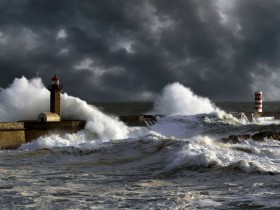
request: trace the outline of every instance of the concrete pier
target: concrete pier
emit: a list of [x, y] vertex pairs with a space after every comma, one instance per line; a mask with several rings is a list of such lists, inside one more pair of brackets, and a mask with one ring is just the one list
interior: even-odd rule
[[250, 112], [234, 112], [232, 113], [231, 113], [234, 117], [239, 118], [244, 114], [248, 119], [251, 123], [253, 121], [253, 117], [255, 117], [255, 119], [261, 118], [266, 119], [264, 118], [270, 119], [271, 117], [275, 119], [273, 120], [280, 120], [280, 112], [267, 112], [257, 113], [257, 116], [256, 113]]
[[22, 144], [25, 143], [25, 133], [24, 122], [1, 122], [0, 125], [0, 149], [14, 149], [18, 147]]
[[[38, 138], [42, 136], [47, 135], [54, 133], [74, 133], [81, 130], [85, 128], [86, 121], [80, 120], [65, 120], [63, 121], [54, 121], [50, 122], [42, 121], [29, 121], [7, 122], [0, 122], [0, 149], [15, 149], [19, 147], [23, 144], [29, 142]], [[154, 115], [135, 115], [133, 116], [120, 116], [119, 119], [129, 126], [148, 126], [153, 125], [156, 121], [158, 116]]]
[[126, 125], [131, 126], [147, 126], [155, 124], [156, 121], [158, 116], [160, 115], [133, 115], [131, 116], [121, 116], [118, 118], [126, 124]]
[[74, 133], [80, 130], [84, 129], [86, 121], [75, 120], [77, 121], [71, 120], [70, 121], [48, 122], [29, 121], [13, 122], [0, 122], [0, 149], [15, 149], [23, 144], [31, 141], [39, 137], [52, 133]]

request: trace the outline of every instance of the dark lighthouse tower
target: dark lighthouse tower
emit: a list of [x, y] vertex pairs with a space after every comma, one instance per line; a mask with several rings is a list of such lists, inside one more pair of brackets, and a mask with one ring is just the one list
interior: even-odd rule
[[55, 76], [52, 79], [52, 86], [51, 84], [48, 88], [51, 94], [50, 95], [50, 111], [51, 113], [55, 113], [61, 117], [61, 91], [63, 90], [63, 86], [61, 84], [60, 86], [60, 81], [58, 76], [57, 75], [53, 75]]

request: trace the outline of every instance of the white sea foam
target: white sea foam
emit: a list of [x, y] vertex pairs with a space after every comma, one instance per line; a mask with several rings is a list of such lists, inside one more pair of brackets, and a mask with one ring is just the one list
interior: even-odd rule
[[154, 102], [154, 108], [153, 113], [165, 115], [193, 115], [203, 113], [210, 113], [215, 111], [216, 109], [215, 105], [207, 98], [200, 97], [193, 93], [189, 88], [185, 87], [177, 82], [165, 86], [160, 97]]
[[74, 147], [86, 149], [95, 149], [99, 147], [104, 142], [96, 140], [96, 137], [90, 132], [86, 130], [85, 130], [72, 134], [53, 134], [39, 137], [38, 139], [29, 143], [25, 144], [23, 144], [20, 148], [20, 150], [32, 150], [30, 151], [36, 150], [48, 148], [48, 149], [52, 148], [65, 147]]
[[[155, 110], [162, 110], [164, 114], [183, 114], [181, 115], [193, 114], [188, 116], [171, 116], [161, 119], [153, 126], [148, 129], [166, 137], [178, 137], [187, 138], [192, 136], [199, 135], [204, 131], [204, 122], [211, 123], [213, 116], [221, 119], [235, 122], [235, 118], [216, 108], [209, 99], [204, 98], [197, 96], [188, 89], [177, 83], [165, 86], [162, 96], [155, 102]], [[147, 128], [129, 128], [124, 123], [119, 121], [116, 117], [108, 116], [103, 113], [95, 107], [90, 105], [76, 97], [70, 96], [66, 93], [62, 93], [62, 118], [71, 119], [83, 119], [87, 120], [86, 129], [78, 134], [62, 135], [50, 135], [45, 137], [41, 137], [36, 141], [29, 144], [29, 148], [45, 148], [65, 146], [85, 146], [85, 140], [90, 145], [93, 140], [107, 141], [111, 139], [124, 139], [130, 137], [137, 137], [147, 135]], [[0, 119], [7, 121], [22, 119], [36, 119], [38, 114], [49, 109], [49, 92], [44, 86], [40, 78], [28, 80], [24, 77], [17, 79], [6, 89], [1, 92], [1, 100]], [[201, 116], [194, 115], [201, 112], [206, 113], [212, 112], [212, 116], [208, 115], [202, 120]]]
[[[49, 110], [49, 91], [44, 86], [40, 78], [28, 80], [24, 77], [15, 80], [8, 88], [4, 89], [0, 92], [0, 117], [1, 121], [31, 120], [36, 120], [39, 113]], [[112, 139], [127, 138], [129, 135], [129, 129], [124, 123], [119, 121], [117, 118], [108, 116], [100, 111], [95, 107], [86, 103], [86, 102], [71, 96], [63, 92], [62, 97], [62, 118], [73, 119], [83, 119], [87, 120], [86, 129], [93, 133], [98, 139]]]
[[[224, 144], [207, 135], [213, 133], [211, 129], [222, 129], [224, 125], [240, 125], [236, 119], [215, 107], [209, 99], [199, 97], [194, 94], [188, 89], [177, 83], [169, 85], [164, 89], [163, 94], [155, 103], [155, 109], [162, 114], [167, 114], [171, 115], [160, 119], [155, 125], [150, 127], [149, 134], [146, 128], [131, 129], [114, 117], [107, 116], [95, 107], [77, 98], [67, 95], [66, 93], [62, 94], [62, 118], [87, 119], [86, 129], [75, 134], [54, 134], [41, 137], [31, 143], [23, 145], [21, 149], [37, 150], [43, 148], [65, 147], [96, 148], [105, 142], [118, 139], [125, 139], [129, 137], [134, 137], [134, 141], [150, 139], [152, 141], [164, 141], [164, 139], [172, 139], [172, 141], [177, 141], [176, 137], [185, 142], [182, 149], [171, 151], [166, 170], [170, 170], [175, 168], [184, 166], [189, 167], [202, 167], [235, 168], [248, 173], [257, 171], [260, 172], [280, 172], [279, 163], [278, 159], [280, 158], [278, 150], [279, 144], [272, 141], [266, 142], [264, 144], [247, 141], [240, 145]], [[1, 121], [11, 121], [21, 119], [36, 119], [38, 114], [49, 109], [49, 92], [42, 83], [41, 79], [37, 78], [29, 80], [23, 77], [20, 79], [16, 79], [8, 88], [4, 89], [0, 92], [0, 115]]]
[[262, 143], [258, 143], [247, 141], [243, 143], [238, 145], [221, 143], [207, 136], [198, 136], [188, 141], [185, 145], [181, 150], [177, 152], [172, 154], [169, 159], [169, 163], [166, 168], [166, 170], [171, 170], [180, 167], [201, 167], [224, 168], [228, 168], [237, 169], [244, 172], [248, 173], [257, 172], [264, 173], [269, 172], [276, 173], [280, 173], [280, 169], [279, 160], [280, 156], [278, 151], [279, 147], [279, 142], [276, 148], [273, 142], [269, 141]]
[[194, 136], [200, 135], [203, 132], [204, 128], [203, 123], [203, 119], [200, 118], [195, 115], [185, 116], [181, 116], [177, 115], [179, 116], [169, 116], [158, 119], [158, 122], [154, 125], [150, 127], [152, 131], [169, 138], [169, 137], [184, 138], [188, 138]]
[[61, 116], [65, 117], [64, 116], [71, 119], [75, 118], [86, 119], [87, 123], [85, 128], [98, 136], [98, 138], [105, 139], [121, 139], [129, 137], [129, 129], [124, 123], [120, 121], [115, 117], [109, 116], [103, 113], [95, 107], [86, 103], [86, 102], [74, 97], [63, 94], [62, 97], [62, 105], [63, 103], [62, 110], [64, 110]]
[[49, 92], [42, 83], [41, 79], [37, 78], [28, 81], [25, 77], [19, 79], [15, 79], [11, 85], [7, 88], [1, 90], [0, 95], [0, 121], [7, 121], [28, 120], [37, 119], [38, 114], [49, 109]]
[[199, 96], [192, 92], [191, 88], [188, 88], [177, 82], [175, 82], [164, 87], [161, 95], [155, 100], [153, 109], [151, 112], [152, 114], [169, 115], [177, 116], [180, 115], [188, 115], [207, 114], [212, 113], [217, 117], [223, 120], [233, 123], [245, 123], [240, 121], [231, 115], [220, 109], [210, 100], [207, 98]]

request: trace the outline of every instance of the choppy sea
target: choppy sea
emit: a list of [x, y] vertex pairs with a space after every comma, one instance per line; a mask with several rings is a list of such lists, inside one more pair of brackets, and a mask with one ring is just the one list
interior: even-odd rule
[[[79, 115], [90, 116], [85, 130], [79, 132], [75, 134], [52, 134], [42, 137], [15, 150], [0, 150], [0, 203], [1, 209], [280, 209], [280, 142], [272, 139], [267, 139], [262, 142], [256, 142], [250, 139], [239, 143], [221, 141], [221, 138], [234, 134], [253, 133], [266, 130], [280, 131], [279, 121], [273, 121], [264, 123], [256, 122], [246, 122], [237, 119], [230, 114], [241, 111], [249, 111], [253, 109], [253, 103], [243, 102], [232, 102], [216, 103], [215, 107], [220, 107], [211, 112], [211, 106], [206, 99], [191, 96], [188, 100], [192, 102], [190, 106], [175, 108], [182, 110], [200, 106], [208, 113], [193, 109], [193, 113], [167, 114], [159, 118], [155, 124], [147, 127], [127, 127], [116, 119], [118, 115], [129, 115], [146, 113], [153, 109], [158, 111], [171, 110], [176, 106], [155, 109], [153, 103], [96, 103], [92, 106], [78, 99], [63, 94], [64, 109], [73, 111], [76, 106], [75, 113]], [[279, 112], [280, 108], [280, 102], [266, 102], [263, 110]], [[163, 102], [159, 99], [159, 105]]]

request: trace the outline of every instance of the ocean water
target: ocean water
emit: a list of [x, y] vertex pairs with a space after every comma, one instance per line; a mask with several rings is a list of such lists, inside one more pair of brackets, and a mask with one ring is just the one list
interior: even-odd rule
[[[263, 130], [280, 131], [279, 121], [261, 122], [249, 122], [235, 118], [231, 113], [251, 110], [254, 103], [236, 102], [212, 103], [210, 99], [199, 97], [189, 89], [177, 83], [166, 85], [158, 99], [151, 103], [89, 103], [63, 93], [63, 118], [87, 118], [86, 129], [75, 134], [52, 134], [42, 137], [15, 150], [0, 150], [0, 209], [280, 209], [280, 142], [272, 139], [267, 139], [262, 142], [247, 140], [240, 143], [224, 142], [220, 139], [233, 134], [255, 133]], [[48, 100], [48, 93], [38, 77], [32, 80], [21, 78], [14, 81], [11, 86], [0, 92], [0, 117], [5, 120], [13, 120], [20, 111], [32, 109], [38, 111], [45, 108], [44, 101]], [[146, 127], [129, 127], [118, 120], [117, 115], [149, 113], [163, 114], [154, 125]], [[263, 110], [277, 112], [280, 108], [280, 102], [266, 102]], [[20, 97], [28, 98], [30, 87], [40, 93], [37, 98], [32, 97], [22, 103]], [[34, 118], [33, 114], [26, 111], [20, 116], [26, 119]], [[16, 99], [21, 104], [20, 108], [12, 105]]]

